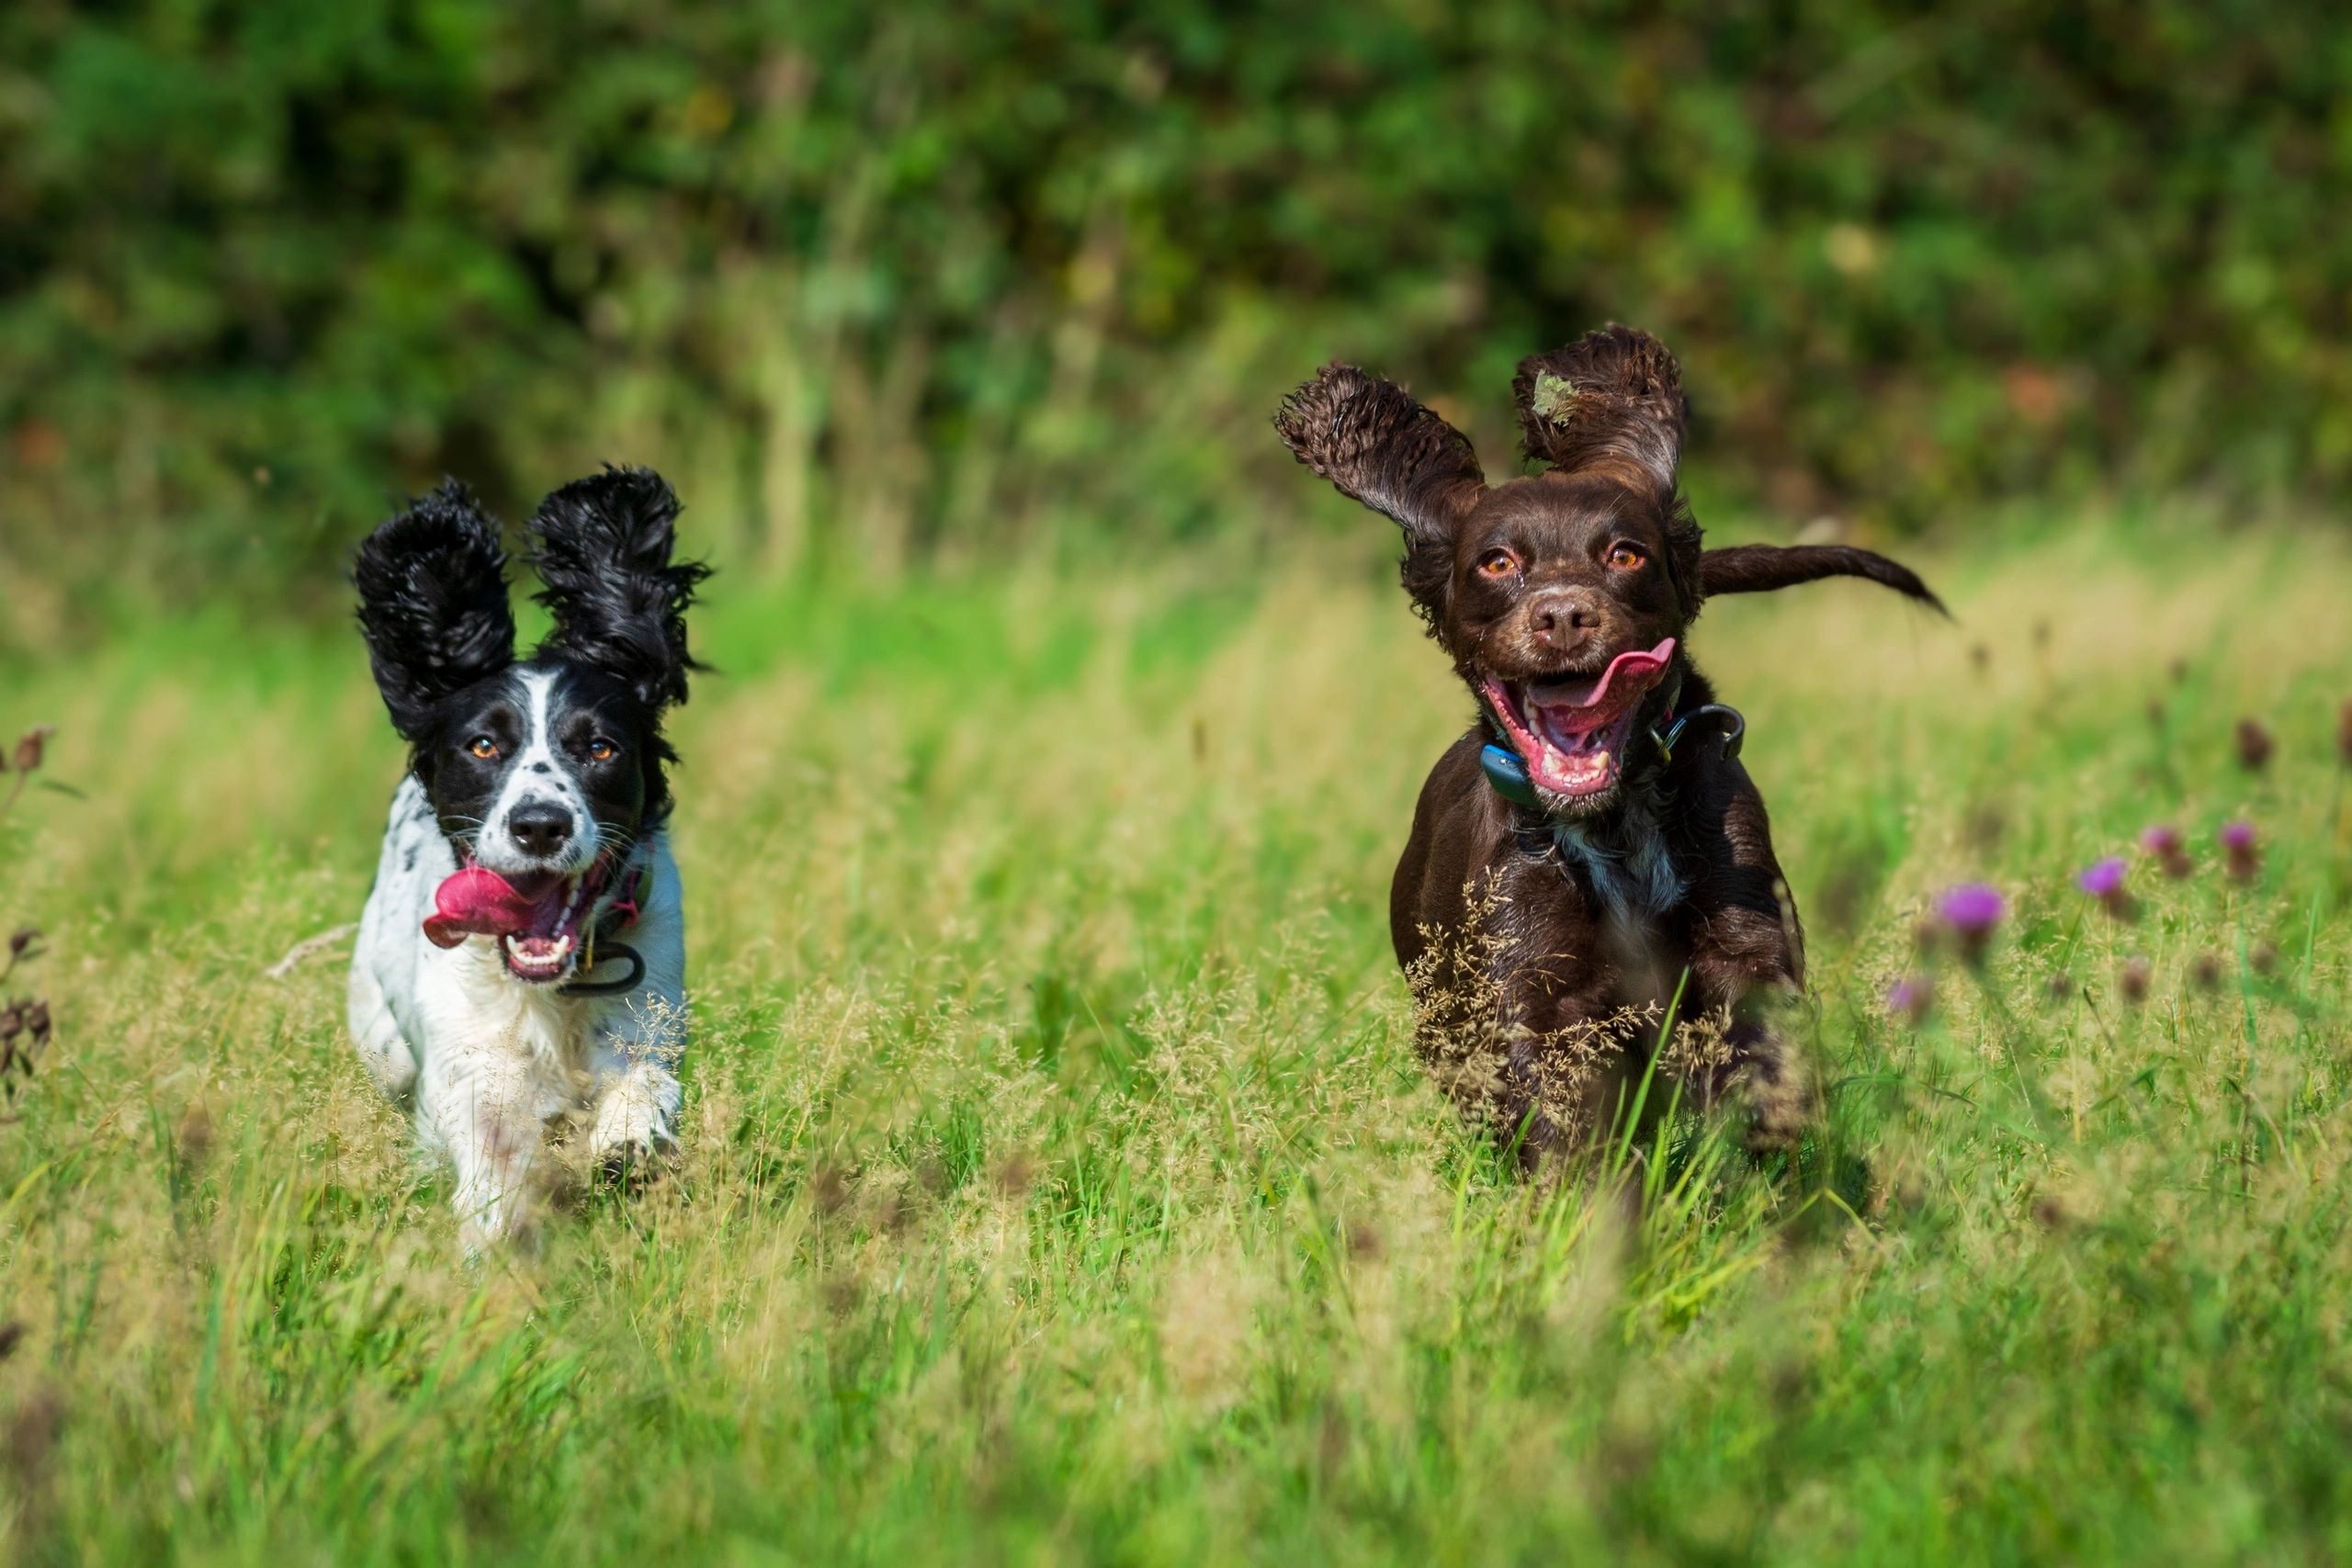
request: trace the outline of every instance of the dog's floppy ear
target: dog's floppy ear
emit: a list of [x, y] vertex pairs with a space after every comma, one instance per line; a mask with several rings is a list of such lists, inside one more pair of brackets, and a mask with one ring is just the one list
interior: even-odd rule
[[1333, 483], [1342, 493], [1397, 523], [1406, 535], [1403, 582], [1419, 608], [1435, 622], [1450, 577], [1453, 531], [1485, 489], [1482, 471], [1468, 439], [1399, 386], [1335, 363], [1284, 399], [1273, 420], [1278, 433], [1298, 461]]
[[360, 597], [358, 615], [378, 684], [396, 730], [413, 742], [421, 739], [439, 701], [507, 667], [514, 660], [515, 631], [498, 529], [462, 484], [448, 480], [376, 528], [356, 552], [353, 577]]
[[1695, 614], [1702, 593], [1699, 580], [1702, 530], [1677, 496], [1677, 473], [1688, 417], [1679, 366], [1662, 342], [1646, 333], [1612, 323], [1561, 348], [1521, 360], [1512, 387], [1527, 456], [1558, 472], [1603, 475], [1650, 491], [1663, 507], [1669, 554], [1668, 567], [1688, 614]]
[[684, 612], [710, 569], [696, 562], [672, 562], [679, 502], [667, 482], [648, 468], [607, 467], [603, 473], [569, 483], [543, 499], [529, 526], [537, 541], [530, 559], [545, 585], [536, 598], [552, 613], [553, 627], [541, 651], [559, 652], [596, 666], [622, 681], [650, 708], [685, 701], [687, 671], [699, 668], [688, 654]]
[[1629, 481], [1645, 478], [1660, 491], [1673, 491], [1688, 413], [1679, 365], [1664, 344], [1650, 334], [1613, 323], [1564, 347], [1521, 360], [1512, 383], [1527, 456], [1558, 471], [1615, 470]]

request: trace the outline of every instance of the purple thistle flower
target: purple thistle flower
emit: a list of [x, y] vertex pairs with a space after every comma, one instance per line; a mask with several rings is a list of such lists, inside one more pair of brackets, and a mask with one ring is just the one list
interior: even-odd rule
[[2178, 829], [2166, 823], [2148, 827], [2140, 836], [2139, 842], [2144, 852], [2158, 861], [2167, 875], [2177, 878], [2187, 877], [2193, 870], [2193, 864], [2187, 852], [2185, 839]]
[[2084, 870], [2077, 877], [2077, 885], [2085, 892], [2104, 899], [2111, 897], [2122, 889], [2127, 872], [2126, 863], [2122, 858], [2110, 856], [2101, 859]]
[[1996, 889], [1986, 884], [1969, 884], [1954, 887], [1944, 894], [1939, 901], [1939, 911], [1944, 920], [1954, 929], [1963, 932], [1984, 931], [1997, 924], [2007, 911], [2006, 900]]
[[1938, 900], [1937, 910], [1941, 923], [1953, 933], [1962, 956], [1972, 961], [1980, 958], [2007, 910], [2007, 902], [1998, 890], [1985, 883], [1962, 885], [1947, 890]]
[[2253, 823], [2241, 819], [2227, 822], [2220, 830], [2219, 837], [2227, 855], [2229, 874], [2241, 883], [2253, 881], [2259, 873], [2260, 858], [2258, 836]]
[[1931, 981], [1925, 975], [1914, 975], [1899, 979], [1890, 988], [1886, 997], [1886, 1005], [1890, 1013], [1916, 1026], [1924, 1021], [1932, 1008], [1933, 989]]
[[2131, 897], [2125, 886], [2128, 866], [2120, 856], [2109, 856], [2097, 861], [2078, 874], [2075, 884], [2082, 891], [2098, 899], [2109, 915], [2120, 919], [2131, 919], [2134, 911]]

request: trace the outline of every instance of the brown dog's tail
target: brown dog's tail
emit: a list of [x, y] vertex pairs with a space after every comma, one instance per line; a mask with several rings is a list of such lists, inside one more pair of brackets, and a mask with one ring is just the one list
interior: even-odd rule
[[1702, 598], [1726, 593], [1768, 592], [1838, 575], [1863, 578], [1896, 591], [1949, 616], [1948, 608], [1913, 570], [1890, 558], [1871, 551], [1846, 546], [1794, 546], [1746, 545], [1704, 550], [1700, 560], [1700, 586]]

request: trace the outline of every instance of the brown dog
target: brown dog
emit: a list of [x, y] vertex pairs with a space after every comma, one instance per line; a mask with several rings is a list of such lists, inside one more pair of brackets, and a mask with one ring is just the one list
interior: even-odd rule
[[1335, 365], [1286, 399], [1274, 423], [1298, 460], [1404, 528], [1403, 585], [1483, 710], [1429, 775], [1391, 891], [1392, 937], [1418, 1003], [1419, 1046], [1456, 1097], [1535, 1161], [1670, 1095], [1645, 1087], [1653, 1064], [1703, 1106], [1736, 1084], [1746, 1089], [1757, 1146], [1791, 1143], [1810, 1110], [1810, 1085], [1770, 1009], [1802, 987], [1802, 942], [1794, 908], [1772, 854], [1764, 802], [1736, 759], [1741, 726], [1689, 658], [1687, 630], [1709, 594], [1767, 590], [1835, 575], [1862, 576], [1942, 608], [1914, 572], [1859, 548], [1749, 547], [1708, 552], [1676, 485], [1686, 410], [1676, 361], [1652, 336], [1614, 325], [1521, 365], [1514, 386], [1527, 453], [1549, 471], [1488, 487], [1467, 439], [1396, 385]]

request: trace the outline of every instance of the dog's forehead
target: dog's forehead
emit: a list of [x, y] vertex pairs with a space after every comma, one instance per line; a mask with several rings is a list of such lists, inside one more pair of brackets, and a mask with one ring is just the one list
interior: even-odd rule
[[1544, 475], [1513, 479], [1490, 490], [1482, 497], [1472, 515], [1473, 532], [1535, 528], [1574, 534], [1598, 526], [1634, 528], [1657, 525], [1659, 506], [1652, 494], [1606, 477]]
[[643, 714], [627, 684], [594, 666], [561, 658], [542, 658], [518, 667], [516, 673], [536, 711], [552, 729], [590, 718], [616, 727], [641, 728]]
[[527, 695], [514, 668], [510, 667], [450, 694], [439, 705], [444, 725], [481, 723], [497, 717], [521, 717], [527, 713]]

